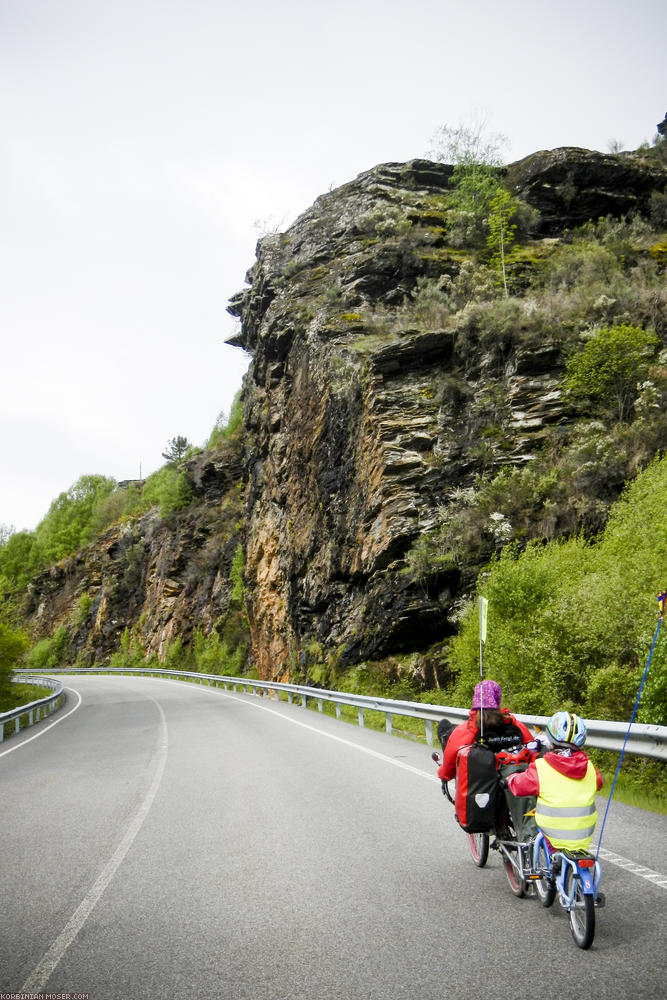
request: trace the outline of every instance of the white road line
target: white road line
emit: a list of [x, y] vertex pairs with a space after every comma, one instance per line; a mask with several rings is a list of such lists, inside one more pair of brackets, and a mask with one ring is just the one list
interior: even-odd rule
[[64, 715], [59, 717], [49, 725], [37, 732], [33, 735], [21, 741], [0, 753], [0, 758], [22, 747], [36, 739], [42, 736], [56, 725], [68, 718], [72, 713], [78, 709], [82, 701], [81, 695], [74, 689], [66, 688], [65, 690], [71, 690], [79, 699], [76, 705]]
[[[608, 862], [629, 872], [634, 875], [641, 877], [662, 888], [667, 888], [667, 876], [663, 875], [633, 861], [617, 854], [604, 848], [599, 848], [599, 856], [603, 861]], [[594, 853], [598, 850], [596, 845], [591, 845], [591, 852]]]
[[268, 712], [293, 724], [305, 729], [362, 752], [431, 781], [440, 782], [436, 776], [372, 749], [362, 746], [355, 742], [325, 731], [301, 721], [282, 714], [267, 706], [251, 701], [246, 701], [243, 696], [230, 694], [217, 689], [218, 693], [222, 696], [242, 703], [259, 710]]
[[21, 988], [19, 993], [38, 993], [44, 990], [50, 977], [83, 926], [127, 854], [143, 823], [150, 810], [161, 782], [167, 758], [168, 748], [168, 735], [166, 719], [162, 708], [156, 700], [151, 697], [160, 714], [160, 728], [157, 746], [153, 754], [148, 770], [155, 769], [150, 787], [139, 808], [130, 822], [121, 841], [63, 930], [58, 936]]

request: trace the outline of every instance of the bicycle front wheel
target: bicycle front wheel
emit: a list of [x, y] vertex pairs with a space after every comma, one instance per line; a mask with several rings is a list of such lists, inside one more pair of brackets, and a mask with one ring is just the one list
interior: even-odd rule
[[547, 846], [542, 839], [537, 848], [536, 854], [533, 859], [534, 867], [541, 877], [535, 880], [535, 884], [537, 895], [544, 907], [547, 908], [553, 904], [555, 896], [555, 886], [553, 876], [550, 869], [550, 863]]
[[595, 911], [593, 895], [584, 893], [580, 879], [575, 876], [572, 869], [568, 867], [565, 879], [565, 891], [568, 897], [573, 894], [573, 881], [575, 882], [574, 889], [574, 897], [569, 913], [570, 928], [574, 940], [578, 947], [585, 950], [591, 947], [595, 931]]
[[479, 867], [484, 867], [488, 859], [489, 847], [489, 834], [483, 833], [473, 833], [469, 834], [469, 843], [471, 852], [475, 865]]

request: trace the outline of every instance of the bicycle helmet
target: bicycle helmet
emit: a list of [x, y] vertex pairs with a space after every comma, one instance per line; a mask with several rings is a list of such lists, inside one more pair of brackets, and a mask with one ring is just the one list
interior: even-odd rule
[[550, 718], [546, 726], [546, 734], [551, 745], [556, 748], [569, 749], [580, 749], [586, 741], [586, 727], [583, 721], [578, 715], [565, 711], [559, 711]]

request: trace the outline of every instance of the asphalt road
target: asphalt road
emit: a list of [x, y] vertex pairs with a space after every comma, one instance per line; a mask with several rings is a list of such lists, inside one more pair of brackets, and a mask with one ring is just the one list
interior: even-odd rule
[[293, 705], [166, 680], [77, 676], [66, 680], [69, 700], [61, 712], [0, 746], [0, 992], [87, 992], [92, 999], [219, 998], [226, 1000], [398, 1000], [580, 998], [655, 998], [663, 996], [667, 869], [665, 857], [667, 818], [612, 803], [604, 836], [603, 884], [608, 905], [597, 913], [596, 940], [588, 953], [575, 948], [564, 911], [511, 895], [499, 858], [493, 853], [485, 870], [475, 868], [423, 745], [352, 726]]

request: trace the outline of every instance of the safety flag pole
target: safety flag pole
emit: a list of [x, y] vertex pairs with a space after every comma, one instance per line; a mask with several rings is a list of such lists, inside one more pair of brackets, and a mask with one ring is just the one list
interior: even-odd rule
[[[482, 681], [484, 676], [483, 648], [486, 641], [488, 614], [488, 600], [480, 595], [479, 600], [479, 627], [480, 671], [480, 677]], [[480, 739], [483, 740], [484, 734], [484, 716], [483, 693], [483, 684], [480, 687]]]
[[483, 680], [484, 673], [483, 658], [483, 646], [486, 641], [488, 613], [488, 600], [480, 596], [479, 601], [479, 630], [480, 652], [480, 676]]
[[623, 745], [607, 802], [598, 840], [596, 859], [598, 858], [603, 834], [611, 801], [613, 795], [623, 759], [627, 743], [629, 739], [631, 728], [635, 718], [641, 696], [647, 676], [653, 653], [667, 607], [667, 591], [662, 591], [657, 596], [660, 614], [644, 671], [628, 728]]

